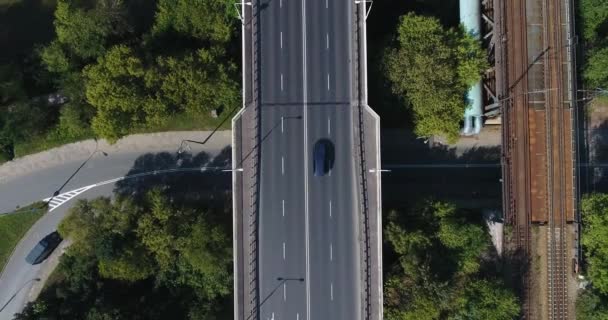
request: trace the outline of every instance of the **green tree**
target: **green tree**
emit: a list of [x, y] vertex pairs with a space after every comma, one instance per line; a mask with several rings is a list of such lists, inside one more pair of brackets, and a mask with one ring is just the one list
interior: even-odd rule
[[520, 309], [518, 301], [513, 292], [504, 289], [504, 285], [484, 280], [475, 280], [466, 284], [462, 297], [458, 299], [459, 309], [451, 319], [458, 320], [504, 320], [515, 319], [519, 316]]
[[204, 40], [216, 42], [227, 42], [231, 38], [233, 30], [235, 12], [232, 1], [224, 0], [210, 0], [206, 1], [188, 0], [159, 0], [157, 6], [157, 11], [152, 33], [159, 35], [165, 33], [178, 33]]
[[459, 136], [460, 124], [466, 107], [463, 95], [471, 85], [480, 79], [482, 72], [487, 68], [487, 61], [479, 43], [461, 29], [456, 30], [443, 28], [438, 19], [409, 14], [402, 17], [398, 26], [395, 49], [388, 49], [385, 59], [386, 74], [392, 85], [393, 92], [402, 98], [412, 109], [415, 126], [415, 133], [420, 136], [445, 135], [451, 142]]
[[156, 269], [148, 252], [134, 238], [132, 227], [135, 223], [137, 216], [141, 214], [142, 209], [126, 199], [117, 200], [116, 206], [112, 204], [109, 198], [99, 198], [92, 201], [79, 201], [65, 220], [60, 223], [59, 232], [65, 237], [73, 238], [74, 243], [70, 249], [74, 254], [87, 255], [94, 255], [98, 262], [99, 273], [107, 278], [129, 281], [136, 281], [145, 279], [151, 275]]
[[102, 0], [96, 1], [96, 7], [88, 10], [75, 6], [73, 1], [59, 0], [57, 4], [55, 15], [55, 26], [57, 37], [57, 41], [66, 47], [77, 56], [83, 59], [97, 58], [104, 54], [107, 45], [111, 37], [116, 37], [128, 31], [129, 29], [124, 16], [125, 13], [120, 0]]
[[[137, 223], [136, 233], [141, 242], [154, 257], [159, 268], [159, 277], [170, 283], [178, 285], [187, 285], [193, 288], [203, 297], [212, 299], [230, 294], [231, 290], [231, 240], [222, 224], [215, 225], [209, 220], [208, 213], [175, 208], [170, 205], [169, 200], [158, 190], [154, 190], [147, 194], [147, 200], [150, 205], [150, 209], [145, 211], [140, 217]], [[174, 270], [180, 270], [177, 275]]]
[[99, 257], [99, 271], [100, 275], [106, 278], [133, 282], [146, 279], [152, 276], [158, 268], [153, 263], [149, 253], [143, 250], [142, 246], [137, 243], [124, 243], [117, 252], [110, 253]]
[[469, 223], [462, 216], [458, 216], [457, 210], [454, 205], [442, 203], [437, 203], [435, 206], [435, 211], [440, 220], [439, 224], [438, 237], [442, 244], [454, 251], [457, 256], [458, 266], [459, 271], [465, 274], [470, 274], [478, 271], [480, 264], [480, 255], [487, 250], [490, 243], [485, 229], [480, 225]]
[[608, 294], [608, 273], [605, 271], [608, 270], [608, 194], [600, 194], [598, 193], [585, 197], [581, 203], [582, 215], [584, 226], [581, 241], [585, 249], [585, 253], [587, 265], [587, 274], [594, 287], [602, 294]]
[[42, 60], [48, 71], [56, 73], [63, 74], [68, 72], [74, 67], [70, 64], [72, 63], [70, 59], [67, 55], [65, 50], [60, 42], [55, 40], [45, 47], [41, 48], [40, 55]]
[[84, 71], [86, 79], [86, 95], [88, 102], [98, 110], [92, 122], [93, 129], [98, 135], [114, 142], [119, 138], [133, 131], [133, 128], [144, 127], [150, 125], [163, 123], [169, 113], [169, 109], [151, 94], [146, 88], [145, 79], [146, 70], [140, 58], [136, 56], [132, 49], [123, 45], [119, 45], [110, 49], [106, 55], [98, 60], [96, 65], [87, 66]]
[[608, 88], [608, 47], [599, 49], [592, 50], [589, 55], [585, 65], [583, 75], [584, 79], [589, 86], [593, 88]]
[[576, 319], [595, 320], [608, 320], [608, 302], [606, 297], [600, 295], [591, 287], [577, 297], [576, 304]]
[[41, 319], [45, 315], [49, 308], [46, 301], [36, 301], [27, 305], [22, 312], [15, 315], [13, 320], [36, 320]]
[[423, 320], [441, 319], [441, 316], [445, 311], [448, 308], [450, 289], [446, 283], [437, 282], [432, 276], [428, 268], [424, 267], [416, 270], [417, 274], [402, 273], [397, 270], [392, 271], [384, 282], [385, 317], [390, 320]]
[[196, 282], [191, 282], [191, 284], [196, 283], [195, 288], [206, 297], [217, 298], [215, 297], [230, 295], [232, 291], [232, 251], [231, 246], [232, 240], [225, 229], [225, 225], [216, 224], [214, 225], [208, 221], [203, 217], [198, 218], [190, 231], [190, 235], [181, 240], [183, 247], [180, 255], [184, 262], [193, 267], [195, 272], [201, 275]]
[[100, 310], [96, 308], [92, 308], [87, 314], [85, 320], [116, 320], [127, 319], [121, 315], [119, 311], [115, 309], [111, 310]]
[[579, 20], [582, 27], [583, 44], [585, 55], [582, 60], [583, 70], [582, 75], [586, 85], [592, 88], [604, 88], [608, 87], [608, 51], [608, 2], [600, 0], [583, 0], [578, 1], [579, 9], [578, 11], [580, 19]]
[[59, 226], [59, 230], [62, 235], [73, 239], [74, 243], [69, 251], [75, 254], [95, 256], [98, 262], [99, 274], [105, 278], [126, 281], [140, 281], [152, 276], [156, 277], [157, 281], [171, 287], [191, 287], [202, 299], [213, 299], [229, 295], [231, 291], [231, 239], [225, 224], [215, 220], [211, 213], [176, 207], [171, 204], [171, 199], [157, 189], [148, 192], [140, 205], [129, 199], [120, 197], [114, 204], [107, 198], [100, 198], [90, 201], [79, 201], [69, 215]]
[[454, 204], [426, 199], [405, 212], [394, 211], [389, 214], [385, 225], [384, 236], [396, 255], [396, 264], [390, 265], [385, 278], [384, 291], [385, 313], [387, 319], [485, 319], [486, 314], [494, 313], [489, 319], [513, 319], [519, 312], [517, 301], [513, 293], [505, 287], [503, 283], [488, 275], [483, 275], [488, 280], [480, 280], [479, 270], [482, 256], [487, 256], [490, 242], [482, 220], [475, 217], [477, 213], [459, 209]]
[[75, 138], [84, 137], [90, 134], [90, 122], [94, 115], [94, 109], [89, 105], [85, 103], [80, 103], [71, 101], [61, 107], [59, 121], [56, 132], [59, 136]]
[[582, 24], [582, 32], [584, 39], [592, 43], [600, 39], [600, 37], [605, 36], [608, 32], [608, 2], [601, 0], [580, 0], [578, 3], [580, 8], [579, 13]]
[[135, 232], [142, 243], [155, 258], [156, 262], [162, 271], [168, 271], [173, 265], [174, 260], [178, 254], [178, 246], [176, 242], [179, 237], [184, 235], [187, 232], [186, 225], [180, 225], [185, 219], [185, 213], [178, 209], [173, 209], [169, 204], [167, 200], [162, 194], [160, 190], [154, 189], [147, 195], [150, 208], [139, 218]]
[[159, 92], [165, 102], [177, 108], [182, 108], [193, 114], [200, 114], [215, 109], [230, 109], [237, 105], [239, 97], [238, 84], [231, 78], [237, 69], [232, 65], [221, 62], [224, 51], [218, 47], [208, 49], [199, 49], [195, 55], [189, 54], [183, 57], [158, 57], [157, 62], [157, 67], [148, 73], [149, 87], [159, 87]]

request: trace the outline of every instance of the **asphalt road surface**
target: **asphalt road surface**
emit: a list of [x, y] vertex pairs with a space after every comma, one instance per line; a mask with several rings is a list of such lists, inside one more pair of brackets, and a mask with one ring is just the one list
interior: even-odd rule
[[[260, 226], [259, 279], [260, 283], [261, 319], [361, 319], [361, 301], [357, 195], [354, 178], [355, 171], [352, 112], [350, 108], [351, 84], [351, 16], [353, 1], [305, 0], [271, 0], [262, 2], [260, 15], [261, 99], [262, 136], [261, 155]], [[335, 146], [335, 165], [328, 176], [314, 177], [312, 171], [312, 147], [322, 137], [331, 140]]]
[[[0, 313], [0, 320], [12, 320], [15, 313], [21, 312], [26, 303], [30, 300], [30, 291], [35, 282], [32, 280], [38, 278], [40, 270], [45, 267], [45, 262], [37, 265], [32, 265], [26, 262], [25, 258], [29, 252], [43, 237], [56, 230], [59, 223], [66, 214], [69, 209], [70, 205], [65, 205], [42, 217], [40, 221], [34, 225], [32, 229], [17, 247], [0, 278], [0, 308], [4, 307]], [[95, 189], [89, 191], [77, 197], [79, 199], [87, 198], [91, 199], [100, 196], [111, 196], [114, 185], [112, 184]]]
[[[14, 313], [20, 312], [29, 299], [29, 292], [39, 274], [40, 268], [44, 268], [44, 262], [39, 265], [29, 265], [24, 258], [40, 239], [55, 230], [71, 205], [78, 199], [112, 195], [115, 184], [111, 183], [88, 191], [76, 197], [69, 202], [42, 217], [32, 228], [25, 238], [19, 243], [0, 277], [0, 308], [5, 307], [0, 313], [0, 320], [11, 320]], [[178, 136], [177, 143], [171, 139], [161, 140], [150, 149], [141, 148], [135, 151], [124, 148], [109, 153], [107, 157], [97, 156], [85, 166], [62, 191], [67, 191], [106, 180], [123, 176], [129, 172], [143, 172], [174, 167], [177, 165], [174, 156], [180, 140]], [[10, 211], [17, 205], [25, 205], [50, 196], [74, 171], [81, 164], [83, 159], [73, 159], [75, 160], [51, 166], [25, 174], [0, 184], [0, 203], [5, 211]], [[193, 145], [189, 151], [194, 154], [206, 153], [211, 158], [220, 154], [222, 150], [230, 144], [230, 136], [228, 132], [214, 136], [205, 146]], [[187, 136], [182, 138], [191, 138]]]
[[[122, 140], [111, 146], [100, 143], [100, 149], [109, 154], [105, 157], [100, 153], [95, 154], [70, 182], [64, 187], [64, 191], [74, 189], [108, 179], [123, 176], [135, 168], [144, 171], [175, 167], [177, 162], [168, 162], [174, 157], [182, 139], [204, 140], [211, 133], [207, 131], [196, 131], [194, 132], [178, 132], [131, 136]], [[74, 155], [75, 151], [69, 148], [61, 148], [41, 153], [37, 160], [41, 164], [30, 170], [28, 166], [19, 167], [21, 160], [17, 159], [14, 165], [20, 169], [18, 175], [7, 177], [3, 175], [9, 165], [0, 166], [0, 213], [12, 212], [17, 206], [29, 205], [34, 202], [51, 196], [83, 162], [89, 155], [95, 144], [91, 143], [88, 147]], [[217, 131], [205, 145], [189, 144], [185, 151], [195, 155], [204, 152], [211, 156], [219, 154], [222, 150], [230, 145], [232, 134], [228, 131]], [[141, 159], [144, 155], [155, 156], [155, 159]], [[58, 161], [46, 159], [54, 157], [67, 160]]]

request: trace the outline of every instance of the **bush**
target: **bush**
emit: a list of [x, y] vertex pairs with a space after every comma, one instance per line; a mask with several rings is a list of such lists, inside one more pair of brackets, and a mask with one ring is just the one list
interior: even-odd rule
[[94, 110], [89, 104], [78, 104], [73, 102], [69, 102], [61, 108], [58, 126], [56, 130], [59, 135], [68, 138], [77, 138], [93, 134], [92, 133], [90, 127], [90, 122], [94, 114]]

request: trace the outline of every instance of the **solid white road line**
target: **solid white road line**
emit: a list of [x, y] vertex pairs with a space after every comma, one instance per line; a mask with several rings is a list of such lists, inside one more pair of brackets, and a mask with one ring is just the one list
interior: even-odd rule
[[285, 302], [286, 300], [286, 282], [284, 282], [283, 285], [283, 298]]
[[51, 206], [49, 212], [63, 205], [71, 200], [76, 196], [91, 189], [114, 183], [124, 180], [132, 179], [137, 177], [141, 177], [153, 175], [174, 173], [183, 172], [204, 172], [210, 170], [215, 170], [226, 169], [222, 167], [198, 167], [196, 168], [176, 168], [170, 169], [156, 170], [134, 174], [129, 175], [110, 179], [102, 181], [86, 186], [66, 192], [59, 195], [74, 195], [65, 201], [58, 200], [57, 197], [49, 197], [41, 200], [41, 201], [48, 202], [53, 198], [51, 204], [58, 203], [60, 205], [55, 207]]
[[308, 144], [307, 111], [307, 67], [306, 50], [307, 46], [306, 39], [307, 38], [306, 31], [306, 0], [302, 0], [302, 37], [303, 45], [302, 49], [303, 53], [303, 115], [304, 133], [303, 137], [304, 141], [304, 166], [305, 188], [305, 257], [306, 263], [305, 267], [306, 295], [306, 319], [310, 320], [311, 313], [310, 298], [310, 250], [309, 246], [310, 238], [309, 232], [308, 199]]

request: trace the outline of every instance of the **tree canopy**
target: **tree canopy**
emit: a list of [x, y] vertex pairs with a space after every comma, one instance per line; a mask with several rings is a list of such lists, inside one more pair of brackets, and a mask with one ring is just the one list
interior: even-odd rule
[[608, 85], [608, 47], [603, 48], [594, 49], [590, 52], [584, 68], [583, 76], [588, 85], [592, 88], [600, 88], [605, 89]]
[[595, 194], [585, 197], [581, 204], [583, 222], [584, 226], [581, 241], [585, 249], [584, 251], [587, 264], [587, 274], [594, 287], [602, 294], [608, 294], [608, 275], [605, 270], [608, 270], [608, 194]]
[[394, 211], [390, 214], [385, 229], [385, 237], [396, 254], [398, 263], [389, 267], [384, 286], [385, 314], [388, 319], [515, 319], [519, 313], [518, 301], [513, 292], [506, 288], [498, 275], [479, 274], [483, 256], [488, 254], [490, 247], [489, 237], [480, 219], [476, 219], [468, 212], [457, 208], [452, 204], [435, 201], [425, 201], [409, 211], [403, 212]]
[[582, 34], [585, 40], [591, 42], [591, 44], [595, 44], [608, 34], [608, 2], [601, 0], [580, 0], [578, 2], [580, 10], [579, 13], [582, 24]]
[[[196, 116], [210, 116], [210, 110], [230, 110], [239, 105], [238, 71], [234, 62], [236, 58], [226, 52], [232, 48], [236, 27], [232, 3], [224, 0], [201, 1], [183, 0], [162, 0], [155, 3], [155, 10], [151, 11], [141, 7], [137, 3], [117, 0], [73, 1], [59, 0], [55, 13], [55, 29], [57, 36], [51, 43], [40, 49], [40, 57], [47, 70], [53, 74], [55, 84], [61, 92], [69, 98], [68, 105], [63, 106], [56, 124], [58, 133], [67, 137], [77, 137], [92, 131], [97, 136], [114, 141], [127, 134], [163, 125], [173, 117], [186, 113]], [[152, 20], [145, 14], [155, 14]]]
[[608, 297], [599, 293], [592, 288], [582, 293], [577, 297], [576, 304], [576, 315], [577, 319], [594, 320], [608, 320]]
[[208, 49], [200, 49], [193, 54], [188, 54], [181, 57], [157, 57], [156, 68], [149, 71], [150, 86], [156, 88], [165, 103], [177, 109], [186, 111], [191, 114], [204, 113], [214, 109], [226, 109], [238, 104], [238, 84], [230, 76], [236, 72], [236, 67], [232, 64], [220, 64], [216, 63], [226, 52], [220, 47], [212, 47]]
[[57, 36], [57, 42], [69, 49], [71, 53], [83, 59], [95, 58], [101, 56], [105, 51], [107, 43], [110, 37], [122, 34], [126, 31], [126, 23], [124, 20], [124, 9], [122, 5], [122, 1], [108, 0], [100, 0], [95, 3], [95, 8], [87, 9], [70, 5], [75, 1], [58, 0], [55, 15], [55, 29]]
[[146, 81], [146, 70], [141, 59], [134, 54], [133, 50], [126, 46], [120, 45], [110, 49], [107, 54], [99, 59], [97, 64], [86, 67], [84, 73], [87, 80], [86, 91], [87, 100], [98, 110], [92, 124], [95, 131], [103, 137], [113, 141], [128, 133], [133, 126], [138, 127], [162, 122], [167, 117], [168, 111], [167, 106], [163, 104], [147, 90]]
[[230, 226], [224, 218], [227, 209], [204, 209], [204, 205], [185, 204], [159, 189], [153, 189], [140, 199], [127, 198], [119, 195], [115, 201], [103, 197], [92, 200], [79, 200], [60, 225], [58, 230], [64, 238], [71, 239], [73, 243], [61, 259], [58, 271], [63, 279], [44, 292], [36, 302], [29, 305], [18, 319], [38, 319], [42, 317], [80, 319], [190, 319], [211, 318], [224, 310], [220, 309], [229, 300], [232, 288], [232, 239], [230, 235]]
[[233, 1], [223, 0], [211, 0], [207, 1], [189, 0], [158, 0], [156, 19], [153, 29], [153, 34], [175, 33], [184, 34], [196, 38], [213, 42], [227, 42], [232, 36], [233, 28], [233, 23], [235, 16]]
[[481, 78], [481, 74], [487, 68], [487, 60], [479, 42], [461, 29], [445, 29], [436, 18], [408, 14], [401, 17], [397, 30], [394, 48], [388, 50], [385, 59], [385, 74], [392, 84], [393, 92], [402, 98], [405, 104], [411, 108], [415, 125], [415, 133], [420, 136], [443, 135], [453, 141], [458, 137], [462, 118], [466, 107], [464, 96], [469, 87]]
[[43, 99], [28, 99], [29, 94], [24, 87], [25, 78], [23, 70], [20, 70], [19, 66], [0, 64], [0, 162], [10, 160], [14, 155], [14, 148], [15, 144], [29, 139], [36, 136], [48, 128], [48, 119], [54, 119], [57, 115], [52, 109], [48, 107]]
[[585, 82], [590, 88], [608, 88], [608, 6], [608, 2], [601, 0], [578, 0], [579, 9], [578, 11], [582, 28], [582, 32], [584, 52], [584, 56], [582, 60], [583, 71], [582, 75]]
[[582, 231], [581, 238], [581, 242], [585, 256], [584, 272], [590, 282], [590, 284], [583, 293], [579, 295], [576, 304], [576, 310], [577, 318], [581, 319], [602, 320], [608, 319], [608, 275], [606, 272], [608, 265], [608, 194], [598, 193], [585, 195], [581, 202]]

